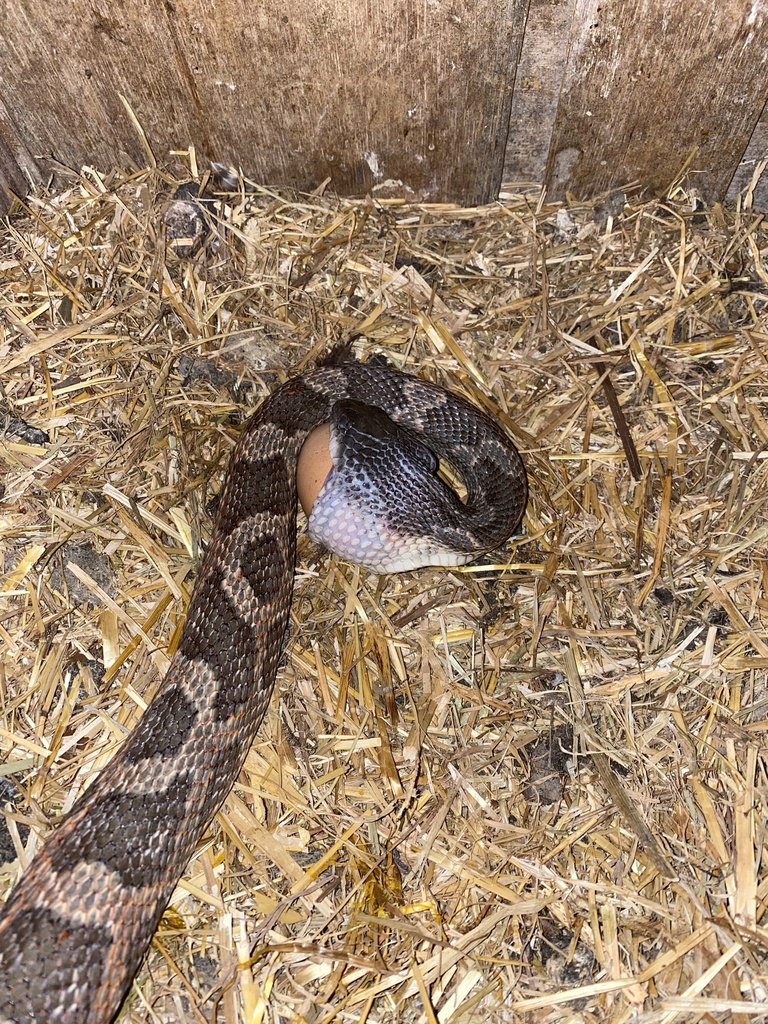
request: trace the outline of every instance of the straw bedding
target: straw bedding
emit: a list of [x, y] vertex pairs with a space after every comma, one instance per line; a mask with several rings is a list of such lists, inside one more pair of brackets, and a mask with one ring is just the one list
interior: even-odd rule
[[547, 204], [534, 189], [510, 190], [490, 206], [411, 205], [380, 196], [354, 202], [254, 187], [184, 219], [170, 201], [179, 182], [155, 168], [83, 173], [19, 205], [0, 238], [0, 462], [2, 466], [0, 616], [0, 792], [8, 828], [0, 827], [0, 892], [7, 891], [46, 833], [102, 766], [150, 700], [175, 644], [223, 469], [246, 413], [278, 381], [342, 343], [455, 387], [499, 416], [524, 452], [533, 490], [523, 535], [476, 566], [381, 578], [337, 561], [301, 536], [291, 632], [275, 698], [244, 771], [174, 895], [121, 1019], [137, 1022], [632, 1022], [767, 1021], [768, 874], [766, 870], [768, 687], [766, 474], [768, 470], [768, 233], [747, 192], [736, 209], [705, 208], [681, 186], [660, 202], [615, 194], [593, 203]]

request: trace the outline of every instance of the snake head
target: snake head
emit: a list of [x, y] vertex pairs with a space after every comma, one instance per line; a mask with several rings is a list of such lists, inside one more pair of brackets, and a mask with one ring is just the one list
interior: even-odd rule
[[457, 550], [440, 537], [440, 525], [449, 509], [452, 514], [462, 507], [459, 496], [438, 477], [439, 458], [414, 431], [395, 422], [382, 409], [347, 398], [334, 404], [330, 426], [330, 453], [333, 465], [315, 501], [309, 520], [309, 530], [311, 537], [336, 554], [379, 573], [405, 571], [428, 565], [455, 566], [471, 560], [478, 552]]

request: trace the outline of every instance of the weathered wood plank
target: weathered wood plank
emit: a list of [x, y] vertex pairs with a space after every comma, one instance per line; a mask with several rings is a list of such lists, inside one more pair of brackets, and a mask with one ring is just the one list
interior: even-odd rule
[[566, 189], [578, 195], [590, 195], [637, 180], [652, 191], [663, 191], [675, 178], [690, 155], [695, 151], [689, 174], [704, 196], [710, 199], [723, 198], [768, 95], [768, 0], [578, 0], [570, 43], [569, 55], [547, 167], [547, 184], [551, 195], [561, 195]]
[[164, 7], [159, 0], [126, 0], [113, 4], [106, 0], [8, 0], [2, 7], [3, 26], [0, 35], [0, 93], [18, 130], [21, 143], [43, 163], [48, 157], [77, 170], [84, 163], [95, 163], [107, 169], [115, 164], [123, 150], [143, 164], [147, 159], [118, 94], [137, 99], [147, 132], [162, 127], [161, 153], [172, 133], [184, 145], [193, 138], [194, 112], [177, 70], [172, 37]]
[[330, 176], [332, 188], [347, 194], [364, 193], [388, 179], [400, 180], [417, 195], [474, 203], [492, 198], [500, 184], [515, 63], [523, 30], [526, 0], [502, 0], [478, 4], [468, 0], [320, 0], [308, 5], [289, 0], [215, 0], [121, 0], [16, 0], [5, 4], [0, 59], [0, 95], [23, 112], [24, 140], [30, 148], [75, 166], [85, 161], [109, 165], [121, 150], [143, 160], [140, 146], [117, 94], [125, 94], [162, 161], [170, 150], [194, 143], [201, 159], [234, 164], [259, 180], [311, 189]]
[[42, 181], [42, 176], [36, 163], [22, 142], [20, 135], [5, 105], [0, 96], [0, 215], [6, 214], [12, 204], [12, 196], [24, 196], [31, 185]]
[[13, 196], [23, 196], [27, 193], [29, 186], [20, 174], [2, 139], [0, 139], [0, 216], [4, 216], [11, 208], [13, 201]]
[[[222, 126], [234, 116], [250, 127], [249, 152], [243, 153], [241, 139], [225, 130], [213, 133], [216, 150], [232, 161], [255, 169], [263, 180], [291, 180], [306, 188], [330, 176], [333, 188], [360, 194], [389, 179], [400, 180], [420, 196], [444, 197], [472, 203], [492, 198], [501, 180], [514, 62], [523, 30], [524, 0], [477, 4], [467, 0], [379, 0], [374, 4], [355, 0], [325, 0], [312, 4], [272, 0], [244, 18], [241, 0], [219, 0], [216, 17], [188, 44], [194, 60], [201, 65], [210, 60], [209, 72], [199, 83], [202, 106], [211, 111], [211, 123]], [[189, 15], [194, 21], [197, 2], [188, 3]], [[254, 69], [253, 53], [259, 52], [259, 67]]]
[[[730, 183], [726, 199], [730, 202], [735, 203], [738, 193], [749, 187], [758, 166], [768, 158], [768, 106], [763, 111], [756, 125], [746, 150], [733, 178]], [[768, 210], [768, 169], [765, 170], [755, 186], [752, 199], [755, 208], [763, 211]]]
[[530, 0], [524, 36], [511, 103], [510, 123], [503, 175], [504, 182], [529, 182], [540, 184], [544, 180], [550, 143], [555, 122], [576, 0]]

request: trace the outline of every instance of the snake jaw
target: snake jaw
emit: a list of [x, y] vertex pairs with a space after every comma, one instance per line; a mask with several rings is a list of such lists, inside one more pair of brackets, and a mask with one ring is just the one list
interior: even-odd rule
[[473, 552], [461, 552], [442, 547], [430, 538], [401, 532], [371, 512], [366, 503], [344, 486], [344, 482], [337, 470], [332, 470], [318, 496], [309, 520], [309, 532], [311, 537], [338, 556], [381, 574], [414, 570], [428, 565], [450, 567], [466, 564], [477, 555]]

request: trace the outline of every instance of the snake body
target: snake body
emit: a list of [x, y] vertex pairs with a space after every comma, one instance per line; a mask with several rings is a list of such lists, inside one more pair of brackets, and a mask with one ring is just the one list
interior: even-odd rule
[[[177, 652], [155, 698], [128, 739], [45, 844], [12, 893], [0, 918], [0, 1021], [75, 1024], [107, 1024], [116, 1015], [175, 886], [203, 832], [234, 783], [269, 703], [289, 615], [295, 554], [296, 462], [302, 444], [314, 426], [329, 420], [338, 402], [364, 403], [382, 411], [457, 467], [467, 489], [466, 502], [453, 498], [448, 542], [469, 556], [501, 544], [519, 524], [527, 499], [526, 475], [519, 455], [502, 429], [467, 402], [431, 384], [384, 367], [354, 362], [307, 371], [276, 390], [250, 419], [231, 457], [211, 539], [197, 578]], [[387, 528], [396, 527], [400, 509], [394, 510]]]

